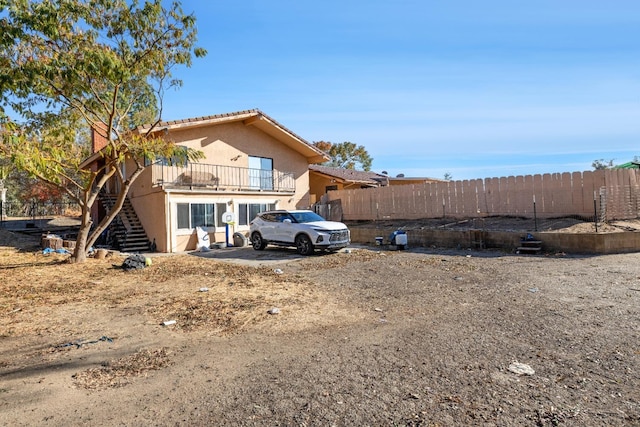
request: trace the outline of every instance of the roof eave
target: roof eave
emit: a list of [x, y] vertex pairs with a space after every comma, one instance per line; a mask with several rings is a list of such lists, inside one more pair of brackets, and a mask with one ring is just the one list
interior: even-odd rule
[[[153, 132], [163, 132], [208, 126], [226, 123], [241, 122], [247, 126], [253, 126], [280, 141], [290, 148], [304, 156], [309, 164], [314, 164], [326, 162], [331, 159], [324, 152], [318, 149], [259, 110], [255, 109], [231, 113], [183, 120], [163, 122], [158, 123], [153, 130]], [[146, 125], [138, 128], [138, 132], [142, 133], [151, 131], [151, 125]]]

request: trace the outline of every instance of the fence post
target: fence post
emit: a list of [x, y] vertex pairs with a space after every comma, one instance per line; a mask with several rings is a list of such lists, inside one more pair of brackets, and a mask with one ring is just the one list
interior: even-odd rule
[[597, 234], [598, 230], [598, 223], [597, 208], [596, 191], [594, 191], [593, 206], [594, 204], [594, 217], [595, 231]]
[[4, 188], [4, 184], [0, 180], [0, 227], [4, 227], [5, 204], [4, 203], [6, 199], [6, 194], [7, 190], [8, 189]]
[[535, 193], [533, 196], [533, 204], [534, 222], [534, 229], [537, 233], [538, 229], [537, 222], [537, 217], [536, 202]]

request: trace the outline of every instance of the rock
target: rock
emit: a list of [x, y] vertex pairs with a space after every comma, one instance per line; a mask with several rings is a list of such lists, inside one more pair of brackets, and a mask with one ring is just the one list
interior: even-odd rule
[[534, 375], [535, 373], [534, 369], [530, 366], [529, 365], [516, 362], [509, 364], [508, 370], [513, 373], [520, 375]]

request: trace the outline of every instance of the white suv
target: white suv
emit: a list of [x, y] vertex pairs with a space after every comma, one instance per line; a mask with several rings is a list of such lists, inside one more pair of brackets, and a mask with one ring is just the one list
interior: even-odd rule
[[269, 244], [284, 246], [295, 246], [299, 254], [308, 255], [312, 254], [315, 248], [329, 250], [337, 250], [350, 245], [350, 233], [348, 228], [341, 222], [326, 221], [323, 217], [309, 210], [277, 210], [259, 213], [250, 224], [250, 237], [252, 245], [255, 250], [263, 250]]

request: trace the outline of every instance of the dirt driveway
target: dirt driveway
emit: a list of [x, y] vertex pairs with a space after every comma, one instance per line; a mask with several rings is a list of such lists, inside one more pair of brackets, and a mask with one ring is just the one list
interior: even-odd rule
[[[373, 248], [302, 258], [282, 248], [264, 252], [259, 266], [228, 262], [233, 251], [154, 258], [152, 267], [128, 272], [119, 269], [122, 259], [91, 260], [81, 266], [58, 262], [57, 258], [0, 247], [0, 425], [410, 425], [589, 426], [640, 425], [640, 253], [591, 257], [529, 257], [491, 252], [377, 251]], [[238, 249], [235, 253], [248, 258], [260, 255]]]

